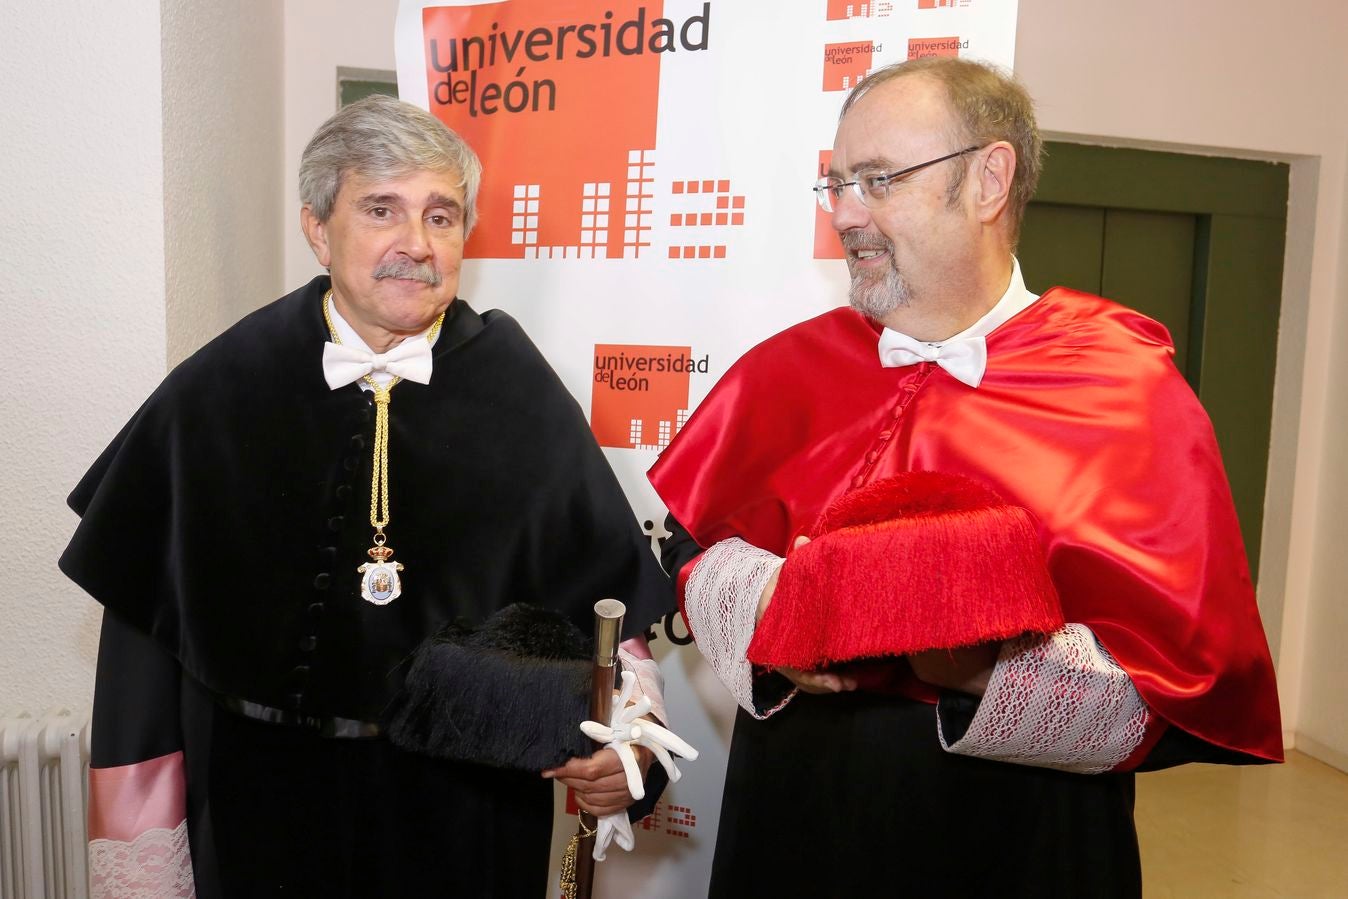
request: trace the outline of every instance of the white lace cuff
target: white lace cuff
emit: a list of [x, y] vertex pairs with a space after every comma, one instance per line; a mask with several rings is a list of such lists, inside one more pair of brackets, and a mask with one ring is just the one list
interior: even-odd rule
[[968, 730], [952, 744], [947, 742], [938, 705], [938, 734], [943, 748], [953, 753], [1081, 773], [1097, 773], [1111, 770], [1129, 758], [1145, 737], [1151, 714], [1126, 673], [1097, 641], [1088, 626], [1070, 623], [1049, 637], [1033, 635], [1006, 641]]
[[617, 653], [624, 670], [631, 671], [637, 678], [636, 687], [631, 700], [638, 701], [643, 695], [651, 700], [650, 714], [667, 726], [669, 722], [663, 697], [664, 679], [659, 665], [653, 658], [641, 659], [621, 647]]
[[187, 823], [185, 819], [174, 828], [152, 828], [141, 833], [132, 841], [96, 839], [89, 842], [91, 896], [95, 899], [193, 899], [195, 892], [189, 845]]
[[763, 719], [784, 707], [796, 693], [794, 689], [763, 704], [755, 701], [753, 668], [745, 655], [755, 629], [758, 603], [764, 586], [785, 560], [735, 537], [717, 542], [698, 558], [685, 584], [684, 610], [699, 649], [716, 675], [729, 690], [740, 706], [756, 718]]

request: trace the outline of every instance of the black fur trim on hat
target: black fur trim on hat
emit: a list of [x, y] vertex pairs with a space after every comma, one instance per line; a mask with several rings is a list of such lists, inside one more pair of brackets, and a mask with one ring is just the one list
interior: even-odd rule
[[596, 748], [577, 726], [587, 718], [592, 668], [590, 642], [571, 622], [555, 612], [518, 602], [499, 611], [475, 630], [453, 622], [423, 642], [413, 655], [402, 693], [391, 703], [385, 717], [389, 739], [399, 747], [434, 757], [539, 772], [578, 756], [589, 756]]

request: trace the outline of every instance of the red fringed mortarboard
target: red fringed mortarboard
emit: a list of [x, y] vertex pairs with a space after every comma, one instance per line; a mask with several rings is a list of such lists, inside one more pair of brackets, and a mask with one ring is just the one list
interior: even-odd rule
[[847, 661], [961, 647], [1010, 638], [1028, 632], [1048, 633], [1063, 627], [1063, 617], [1031, 513], [1021, 507], [1008, 505], [989, 489], [967, 478], [933, 472], [908, 472], [842, 496], [823, 512], [809, 535], [812, 542], [789, 552], [772, 599], [748, 649], [748, 659], [758, 665], [814, 670]]

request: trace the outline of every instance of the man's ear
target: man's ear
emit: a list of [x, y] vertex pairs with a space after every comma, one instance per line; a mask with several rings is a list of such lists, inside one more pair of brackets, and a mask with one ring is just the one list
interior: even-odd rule
[[331, 255], [325, 222], [320, 221], [307, 203], [300, 211], [301, 225], [307, 241], [320, 265], [326, 268], [330, 268], [331, 262]]
[[976, 213], [980, 222], [992, 223], [1000, 217], [1009, 203], [1012, 184], [1016, 168], [1015, 152], [1011, 145], [1003, 141], [998, 141], [990, 146], [985, 157], [975, 170], [977, 180]]

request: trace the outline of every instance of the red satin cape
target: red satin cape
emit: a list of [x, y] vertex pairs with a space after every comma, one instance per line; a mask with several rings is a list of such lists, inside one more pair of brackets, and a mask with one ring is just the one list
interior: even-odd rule
[[1210, 421], [1172, 361], [1173, 346], [1165, 327], [1131, 310], [1087, 294], [1056, 287], [987, 337], [988, 369], [980, 386], [973, 390], [930, 363], [886, 370], [877, 361], [877, 326], [850, 309], [837, 309], [784, 331], [746, 353], [714, 388], [648, 474], [653, 485], [675, 517], [703, 548], [732, 536], [781, 555], [835, 497], [878, 479], [909, 470], [941, 471], [974, 478], [1038, 516], [1048, 564], [1068, 621], [1086, 624], [1132, 678], [1143, 698], [1166, 721], [1211, 743], [1267, 760], [1282, 760], [1282, 735], [1273, 668], [1258, 612], [1233, 504]]

